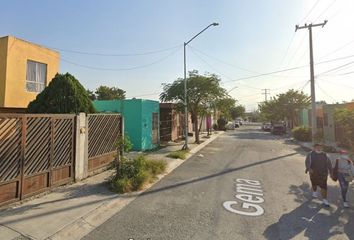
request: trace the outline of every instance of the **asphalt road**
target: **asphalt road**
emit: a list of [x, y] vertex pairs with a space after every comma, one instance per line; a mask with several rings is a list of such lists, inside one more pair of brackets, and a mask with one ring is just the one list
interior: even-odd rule
[[318, 199], [311, 199], [308, 176], [304, 172], [304, 162], [305, 152], [298, 146], [290, 141], [261, 131], [255, 126], [244, 126], [234, 131], [228, 131], [172, 172], [144, 194], [139, 197], [102, 225], [85, 237], [85, 239], [140, 239], [199, 239], [203, 240], [210, 239], [238, 239], [354, 239], [354, 200], [353, 187], [350, 191], [349, 198], [352, 205], [352, 209], [343, 209], [339, 197], [339, 190], [337, 184], [330, 181], [329, 194], [330, 208], [323, 207]]

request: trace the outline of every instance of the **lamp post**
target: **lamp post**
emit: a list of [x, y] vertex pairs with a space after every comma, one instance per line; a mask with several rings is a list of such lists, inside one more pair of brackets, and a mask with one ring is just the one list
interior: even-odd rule
[[206, 27], [201, 31], [189, 40], [190, 41], [184, 42], [184, 99], [185, 125], [185, 143], [182, 149], [185, 150], [189, 149], [188, 148], [188, 118], [187, 99], [187, 86], [186, 67], [186, 47], [189, 43], [206, 30], [210, 27], [213, 26], [217, 26], [220, 24], [218, 23], [212, 23]]

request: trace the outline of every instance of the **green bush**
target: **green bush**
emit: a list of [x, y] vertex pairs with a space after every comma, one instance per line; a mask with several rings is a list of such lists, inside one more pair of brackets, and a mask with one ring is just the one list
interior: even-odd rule
[[295, 139], [299, 141], [307, 142], [312, 140], [311, 133], [311, 128], [310, 128], [303, 126], [299, 126], [301, 127], [297, 127], [292, 130], [292, 134]]
[[92, 103], [86, 90], [75, 77], [68, 73], [64, 74], [56, 74], [56, 75], [45, 89], [41, 93], [37, 95], [36, 99], [30, 102], [27, 109], [29, 113], [76, 113], [80, 112], [91, 113], [95, 112], [95, 109]]
[[166, 162], [161, 160], [155, 161], [157, 160], [147, 160], [146, 163], [146, 168], [150, 170], [153, 176], [159, 175], [160, 174], [164, 172], [165, 172], [166, 168]]
[[119, 173], [112, 179], [110, 183], [112, 190], [121, 193], [136, 191], [142, 189], [146, 183], [152, 182], [156, 177], [158, 175], [164, 172], [166, 168], [166, 162], [161, 160], [157, 161], [158, 160], [147, 160], [144, 155], [140, 155], [133, 159], [122, 159]]
[[177, 150], [179, 151], [175, 151], [168, 154], [167, 157], [177, 159], [182, 159], [182, 160], [186, 159], [188, 151], [184, 150]]

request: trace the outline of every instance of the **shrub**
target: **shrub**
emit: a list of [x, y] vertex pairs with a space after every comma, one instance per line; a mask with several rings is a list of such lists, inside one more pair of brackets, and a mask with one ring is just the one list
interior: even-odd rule
[[41, 93], [37, 95], [36, 99], [29, 103], [28, 108], [28, 113], [76, 113], [80, 112], [91, 113], [96, 112], [93, 105], [86, 90], [75, 77], [68, 73], [65, 74], [56, 74], [56, 75], [45, 89]]
[[310, 128], [303, 126], [299, 126], [301, 127], [297, 127], [292, 130], [292, 134], [295, 139], [299, 141], [307, 142], [312, 140], [311, 133], [311, 128]]
[[130, 159], [122, 158], [121, 165], [119, 173], [112, 179], [110, 183], [112, 190], [121, 193], [136, 191], [142, 189], [146, 183], [150, 182], [155, 179], [157, 175], [163, 173], [166, 168], [166, 162], [161, 160], [157, 161], [153, 160], [147, 160], [144, 155], [140, 155], [134, 159]]
[[166, 162], [161, 160], [155, 161], [157, 160], [147, 160], [146, 163], [146, 168], [150, 170], [153, 176], [159, 175], [160, 174], [164, 172], [165, 172], [166, 168]]
[[188, 151], [184, 150], [177, 150], [179, 151], [175, 151], [168, 154], [167, 157], [177, 159], [182, 159], [182, 160], [186, 159]]

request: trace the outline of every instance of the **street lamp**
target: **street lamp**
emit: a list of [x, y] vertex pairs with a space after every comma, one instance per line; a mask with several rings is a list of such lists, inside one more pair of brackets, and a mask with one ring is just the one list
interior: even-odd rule
[[217, 26], [220, 24], [218, 23], [212, 23], [206, 27], [201, 31], [189, 40], [190, 41], [184, 42], [184, 99], [185, 125], [185, 143], [182, 149], [185, 150], [189, 149], [188, 148], [188, 118], [187, 99], [187, 88], [186, 69], [186, 47], [189, 43], [206, 30], [210, 27], [213, 26]]

